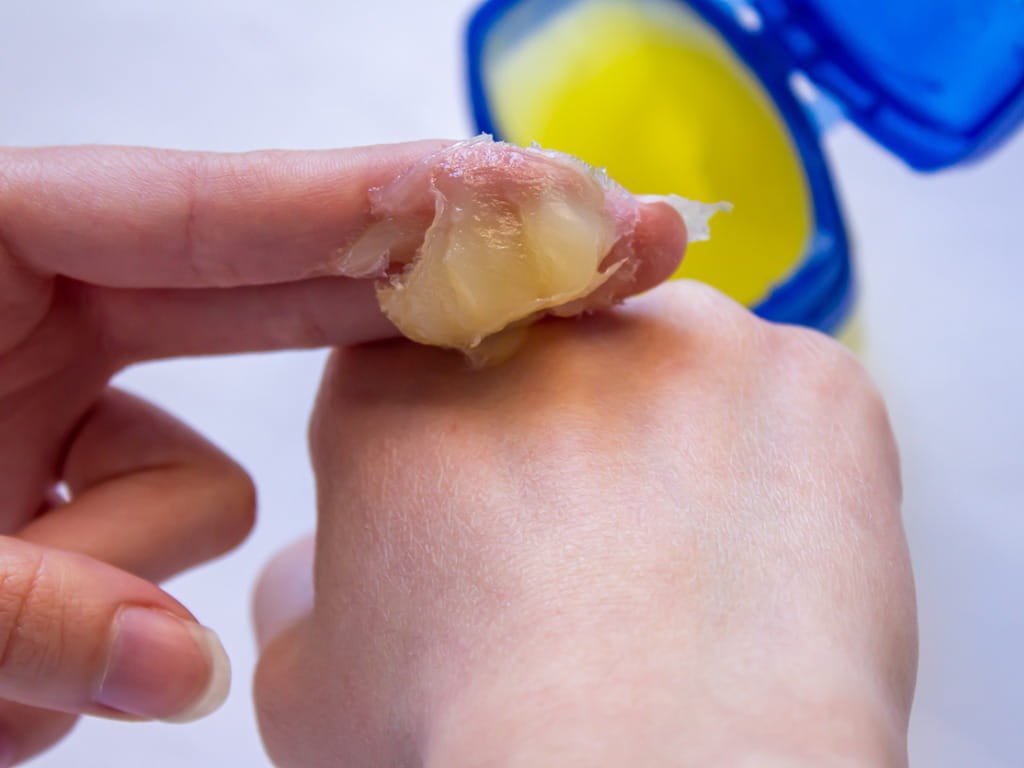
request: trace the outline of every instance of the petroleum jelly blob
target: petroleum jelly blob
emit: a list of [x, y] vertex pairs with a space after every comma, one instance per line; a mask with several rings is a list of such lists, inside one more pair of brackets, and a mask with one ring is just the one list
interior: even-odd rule
[[495, 142], [487, 136], [452, 145], [430, 156], [384, 187], [371, 190], [371, 212], [375, 221], [341, 254], [338, 264], [341, 273], [355, 277], [378, 276], [377, 297], [382, 310], [403, 335], [420, 343], [462, 350], [471, 356], [485, 338], [509, 328], [520, 328], [547, 313], [568, 316], [609, 305], [628, 290], [615, 290], [630, 281], [637, 266], [631, 240], [640, 202], [665, 201], [674, 208], [685, 222], [690, 241], [708, 238], [707, 220], [717, 211], [731, 208], [727, 203], [705, 205], [674, 196], [636, 198], [602, 172], [562, 153]]

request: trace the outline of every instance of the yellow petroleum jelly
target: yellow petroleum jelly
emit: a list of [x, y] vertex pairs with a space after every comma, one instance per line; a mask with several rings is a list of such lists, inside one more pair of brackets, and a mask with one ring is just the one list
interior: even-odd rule
[[676, 194], [699, 200], [728, 200], [736, 206], [731, 214], [715, 217], [713, 240], [693, 245], [677, 275], [709, 282], [745, 304], [754, 304], [791, 273], [802, 257], [810, 230], [810, 197], [801, 164], [784, 123], [765, 92], [713, 30], [682, 4], [631, 0], [585, 0], [569, 8], [509, 51], [487, 59], [487, 82], [496, 124], [506, 140], [521, 144], [532, 142], [579, 156], [588, 163], [604, 168], [627, 188], [639, 193]]

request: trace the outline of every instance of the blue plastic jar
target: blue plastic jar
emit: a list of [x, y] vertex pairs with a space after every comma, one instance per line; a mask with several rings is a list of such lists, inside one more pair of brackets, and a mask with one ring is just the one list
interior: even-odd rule
[[[470, 23], [467, 40], [469, 89], [478, 129], [522, 144], [539, 137], [513, 134], [500, 118], [497, 67], [547, 30], [589, 5], [613, 2], [641, 13], [674, 10], [699, 18], [700, 24], [691, 26], [727, 49], [769, 98], [799, 158], [810, 204], [811, 223], [802, 254], [795, 254], [795, 267], [764, 288], [763, 294], [750, 304], [759, 315], [775, 321], [802, 324], [837, 334], [851, 316], [855, 292], [848, 236], [820, 140], [831, 119], [843, 114], [917, 170], [935, 170], [980, 157], [1009, 135], [1024, 117], [1024, 8], [1018, 0], [900, 0], [750, 0], [491, 0], [480, 7]], [[518, 90], [542, 89], [544, 77], [517, 85]], [[689, 189], [636, 189], [637, 193], [673, 191], [692, 197]], [[649, 127], [639, 117], [635, 126], [639, 142]], [[666, 87], [666, 99], [678, 91]]]

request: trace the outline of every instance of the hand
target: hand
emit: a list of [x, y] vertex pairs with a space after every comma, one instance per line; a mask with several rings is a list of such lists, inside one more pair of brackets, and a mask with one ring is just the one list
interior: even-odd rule
[[325, 376], [310, 435], [320, 497], [316, 543], [304, 541], [271, 563], [256, 593], [257, 630], [264, 648], [256, 679], [257, 706], [267, 751], [280, 766], [725, 766], [900, 766], [906, 764], [906, 733], [915, 675], [916, 635], [913, 587], [901, 522], [898, 459], [882, 400], [852, 355], [815, 331], [766, 324], [708, 287], [686, 283], [660, 287], [611, 314], [539, 324], [519, 356], [496, 368], [473, 373], [455, 356], [401, 342], [379, 343], [336, 353]]
[[[342, 151], [219, 155], [116, 148], [0, 150], [0, 527], [0, 619], [0, 766], [26, 758], [58, 739], [80, 714], [185, 719], [201, 716], [219, 704], [226, 692], [226, 661], [215, 635], [199, 627], [188, 610], [152, 584], [236, 546], [252, 525], [253, 486], [242, 469], [192, 431], [150, 405], [107, 386], [111, 375], [128, 364], [153, 358], [352, 343], [395, 334], [377, 309], [371, 283], [336, 277], [336, 251], [368, 225], [368, 192], [444, 144], [425, 142]], [[649, 246], [649, 281], [661, 280], [673, 269], [678, 257]], [[637, 234], [654, 242], [673, 221], [655, 211]], [[55, 493], [62, 481], [71, 497], [67, 504]]]

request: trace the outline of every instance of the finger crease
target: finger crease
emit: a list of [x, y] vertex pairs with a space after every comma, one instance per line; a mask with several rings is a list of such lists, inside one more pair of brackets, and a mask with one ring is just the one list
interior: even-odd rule
[[185, 183], [184, 187], [185, 202], [183, 219], [181, 229], [181, 257], [190, 267], [196, 278], [201, 282], [205, 282], [207, 276], [205, 267], [201, 264], [197, 237], [198, 221], [198, 198], [201, 178], [204, 174], [202, 156], [195, 156], [185, 167]]
[[[21, 633], [23, 618], [27, 608], [36, 592], [44, 574], [46, 557], [45, 553], [41, 553], [34, 564], [30, 578], [24, 590], [19, 592], [14, 616], [3, 638], [3, 646], [0, 652], [0, 669], [8, 668], [11, 653], [14, 646], [15, 637]], [[8, 582], [11, 577], [4, 578], [4, 583]]]

